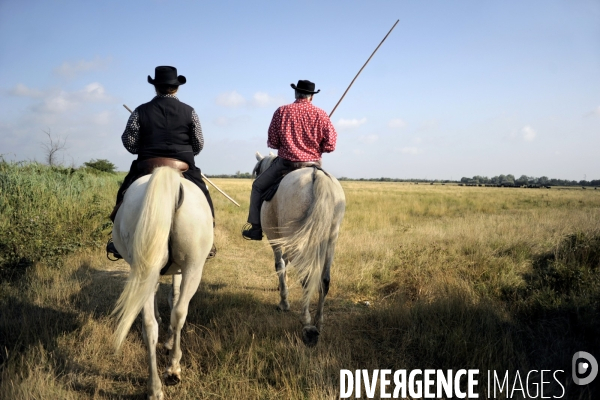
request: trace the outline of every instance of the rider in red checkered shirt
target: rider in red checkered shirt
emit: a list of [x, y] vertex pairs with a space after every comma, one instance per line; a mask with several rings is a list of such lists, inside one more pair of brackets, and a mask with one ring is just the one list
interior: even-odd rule
[[296, 169], [306, 166], [313, 165], [321, 166], [321, 155], [335, 150], [337, 134], [326, 112], [312, 104], [313, 95], [321, 91], [314, 91], [315, 84], [307, 80], [299, 80], [297, 85], [290, 84], [295, 91], [296, 102], [279, 107], [274, 114], [269, 128], [267, 145], [271, 148], [278, 150], [278, 156], [267, 170], [261, 173], [254, 181], [252, 187], [248, 220], [253, 228], [241, 232], [245, 238], [253, 240], [262, 240], [262, 230], [260, 220], [260, 211], [262, 203], [262, 194], [279, 178], [284, 174]]

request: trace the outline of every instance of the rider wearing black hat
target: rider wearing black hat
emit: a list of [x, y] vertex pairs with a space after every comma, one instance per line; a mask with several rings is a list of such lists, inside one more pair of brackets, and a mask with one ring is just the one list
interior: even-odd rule
[[[157, 160], [172, 162], [176, 165], [182, 166], [183, 176], [198, 186], [205, 195], [209, 204], [214, 220], [214, 207], [208, 190], [202, 178], [200, 169], [194, 164], [194, 156], [198, 155], [203, 148], [204, 141], [199, 119], [194, 109], [190, 106], [182, 102], [175, 96], [180, 85], [186, 84], [186, 77], [177, 74], [176, 68], [169, 66], [157, 66], [155, 70], [155, 79], [148, 75], [148, 82], [155, 87], [156, 96], [149, 102], [141, 105], [132, 112], [121, 138], [124, 146], [130, 153], [139, 155], [132, 163], [129, 172], [118, 191], [116, 205], [110, 217], [113, 221], [119, 206], [123, 199], [126, 189], [138, 178], [148, 173], [147, 164], [155, 164]], [[120, 258], [113, 245], [111, 241], [107, 246], [107, 251]], [[216, 251], [214, 247], [211, 253], [212, 257]]]

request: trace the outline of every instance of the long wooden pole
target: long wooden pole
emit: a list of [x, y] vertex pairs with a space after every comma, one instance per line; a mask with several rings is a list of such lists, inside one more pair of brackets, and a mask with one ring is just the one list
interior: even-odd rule
[[351, 82], [350, 84], [342, 96], [329, 115], [329, 117], [331, 117], [345, 96], [354, 82], [362, 71], [366, 66], [371, 59], [379, 48], [387, 38], [392, 31], [398, 23], [400, 19], [398, 19], [383, 39], [359, 71]]
[[[212, 185], [213, 187], [228, 199], [232, 202], [239, 207], [240, 207], [240, 204], [239, 204], [232, 198], [223, 191], [210, 180], [202, 173], [201, 174], [202, 178]], [[128, 108], [124, 103], [123, 105], [131, 114], [132, 112], [132, 110]]]

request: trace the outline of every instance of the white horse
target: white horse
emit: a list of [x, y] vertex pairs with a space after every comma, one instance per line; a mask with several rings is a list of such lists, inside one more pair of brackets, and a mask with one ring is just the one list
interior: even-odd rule
[[[275, 261], [275, 268], [279, 276], [280, 301], [278, 308], [283, 311], [289, 311], [288, 292], [286, 280], [286, 264], [294, 266], [303, 284], [303, 306], [301, 321], [303, 325], [302, 336], [303, 342], [308, 346], [315, 346], [318, 342], [319, 336], [323, 326], [323, 311], [325, 298], [328, 292], [330, 283], [330, 271], [340, 227], [345, 210], [345, 195], [339, 182], [333, 177], [316, 168], [307, 167], [292, 171], [283, 178], [275, 195], [270, 201], [263, 202], [261, 210], [261, 225], [273, 249]], [[257, 162], [253, 173], [257, 175], [269, 167], [275, 158], [273, 153], [265, 157], [256, 152]], [[313, 325], [309, 308], [311, 298], [318, 289], [319, 301]]]
[[113, 241], [118, 251], [131, 266], [129, 278], [113, 312], [117, 317], [118, 323], [114, 336], [116, 349], [120, 347], [137, 315], [142, 311], [143, 327], [143, 337], [147, 347], [149, 368], [148, 395], [150, 399], [163, 399], [162, 387], [156, 364], [156, 349], [159, 327], [155, 296], [161, 270], [170, 260], [172, 264], [164, 274], [172, 275], [173, 283], [169, 303], [171, 307], [169, 334], [165, 346], [170, 352], [170, 363], [164, 374], [165, 384], [177, 384], [181, 378], [180, 360], [182, 355], [180, 344], [181, 330], [187, 316], [189, 303], [199, 285], [205, 261], [213, 242], [213, 222], [211, 212], [205, 196], [196, 185], [183, 178], [178, 171], [169, 167], [159, 167], [154, 170], [151, 176], [147, 175], [135, 181], [126, 192], [123, 202], [116, 216], [113, 231]]

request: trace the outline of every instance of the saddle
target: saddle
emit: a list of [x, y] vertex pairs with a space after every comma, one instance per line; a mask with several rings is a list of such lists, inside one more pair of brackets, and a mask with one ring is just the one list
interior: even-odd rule
[[[317, 169], [318, 170], [322, 171], [325, 175], [329, 177], [328, 173], [322, 169], [321, 165], [321, 161], [307, 162], [294, 162], [283, 160], [284, 166], [289, 169], [278, 178], [274, 182], [271, 187], [270, 187], [264, 191], [261, 197], [261, 201], [269, 201], [273, 198], [276, 193], [281, 182], [286, 175], [291, 172], [297, 169], [311, 167], [315, 169], [315, 173]], [[313, 178], [314, 181], [314, 175]]]
[[175, 169], [180, 171], [182, 173], [188, 170], [189, 168], [188, 164], [179, 160], [170, 158], [162, 157], [158, 157], [140, 161], [139, 161], [137, 166], [140, 176], [151, 174], [154, 169], [160, 167], [164, 166], [168, 166]]
[[[163, 157], [157, 157], [137, 162], [137, 174], [131, 179], [131, 183], [136, 180], [145, 175], [151, 174], [155, 168], [166, 166], [173, 168], [177, 170], [181, 173], [186, 172], [189, 168], [188, 164], [179, 160], [171, 158]], [[119, 202], [114, 208], [109, 217], [113, 223], [120, 206], [123, 202]]]
[[[176, 159], [161, 157], [157, 157], [137, 162], [136, 171], [137, 172], [131, 180], [131, 183], [143, 176], [151, 174], [155, 168], [166, 166], [173, 168], [179, 171], [181, 174], [189, 169], [189, 165], [186, 163]], [[169, 270], [173, 263], [171, 240], [169, 236], [168, 247], [168, 259], [166, 264], [160, 271], [160, 275], [164, 275], [169, 272]], [[179, 201], [175, 208], [175, 212], [180, 208], [184, 200], [184, 194], [183, 185], [180, 184], [179, 191]], [[113, 223], [117, 213], [122, 203], [122, 201], [115, 205], [115, 206], [109, 217]], [[207, 259], [214, 258], [217, 250], [213, 243], [211, 250]], [[115, 260], [108, 258], [112, 261], [116, 261], [122, 257], [119, 254]], [[108, 246], [112, 244], [112, 240], [112, 238], [107, 246], [107, 258], [108, 256]], [[109, 251], [115, 254], [117, 249], [112, 245], [113, 251]], [[214, 225], [214, 218], [213, 220], [213, 227]]]

